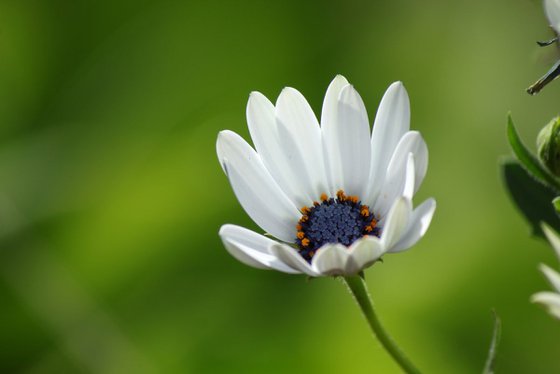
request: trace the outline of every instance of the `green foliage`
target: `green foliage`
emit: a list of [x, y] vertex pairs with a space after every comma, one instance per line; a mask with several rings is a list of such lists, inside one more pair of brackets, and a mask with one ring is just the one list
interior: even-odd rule
[[502, 161], [500, 166], [503, 174], [503, 179], [513, 201], [524, 216], [531, 226], [531, 230], [533, 235], [544, 237], [540, 224], [541, 222], [545, 222], [558, 230], [560, 229], [560, 221], [554, 208], [552, 202], [556, 195], [555, 191], [531, 177], [523, 167], [515, 160], [508, 159]]
[[526, 170], [528, 174], [555, 191], [560, 191], [560, 184], [557, 178], [550, 174], [549, 170], [546, 170], [536, 157], [528, 150], [522, 142], [516, 130], [512, 120], [511, 115], [508, 115], [507, 134], [510, 145], [520, 163]]
[[557, 229], [560, 229], [560, 221], [558, 215], [560, 204], [558, 196], [560, 185], [558, 178], [551, 173], [549, 169], [555, 170], [553, 166], [547, 169], [543, 163], [551, 160], [549, 155], [556, 152], [556, 145], [551, 143], [555, 141], [558, 118], [553, 119], [540, 133], [537, 142], [542, 162], [529, 151], [522, 142], [516, 130], [510, 114], [508, 115], [507, 134], [509, 142], [517, 160], [502, 160], [501, 167], [505, 184], [514, 202], [527, 220], [531, 226], [533, 235], [544, 237], [540, 222], [544, 222]]

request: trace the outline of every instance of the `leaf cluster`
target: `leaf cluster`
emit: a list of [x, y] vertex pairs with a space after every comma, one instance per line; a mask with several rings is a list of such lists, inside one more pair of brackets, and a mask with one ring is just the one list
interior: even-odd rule
[[551, 173], [527, 147], [522, 142], [512, 120], [511, 115], [508, 115], [507, 136], [509, 143], [514, 153], [515, 158], [508, 157], [501, 160], [500, 167], [505, 185], [513, 201], [531, 226], [532, 234], [536, 236], [545, 237], [541, 227], [541, 221], [560, 231], [560, 222], [559, 218], [560, 212], [560, 179]]

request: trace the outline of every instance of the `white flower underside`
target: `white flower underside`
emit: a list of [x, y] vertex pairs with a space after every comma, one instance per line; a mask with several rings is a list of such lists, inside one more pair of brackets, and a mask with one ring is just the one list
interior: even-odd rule
[[[255, 149], [237, 134], [227, 130], [220, 132], [217, 143], [218, 158], [229, 179], [235, 194], [246, 212], [262, 229], [281, 241], [276, 241], [247, 229], [229, 224], [221, 227], [220, 236], [229, 253], [243, 263], [257, 268], [272, 269], [288, 273], [304, 273], [311, 276], [356, 274], [376, 261], [385, 253], [404, 251], [416, 243], [426, 233], [435, 209], [435, 200], [429, 199], [413, 210], [412, 198], [424, 179], [428, 163], [428, 152], [426, 144], [418, 132], [409, 130], [410, 110], [407, 92], [400, 82], [393, 83], [387, 90], [378, 109], [371, 135], [367, 113], [361, 97], [345, 78], [339, 75], [330, 84], [324, 100], [320, 125], [304, 96], [293, 88], [283, 89], [275, 106], [263, 95], [257, 92], [251, 93], [247, 107], [248, 126]], [[293, 246], [301, 207], [312, 205], [324, 193], [332, 197], [341, 189], [349, 195], [355, 195], [379, 217], [380, 237], [368, 236], [356, 241], [349, 247], [339, 244], [324, 244], [308, 263]]]
[[545, 13], [550, 25], [558, 35], [560, 28], [560, 0], [544, 0], [544, 5]]
[[[556, 318], [560, 319], [560, 274], [546, 265], [541, 264], [539, 268], [555, 291], [553, 292], [545, 291], [536, 293], [531, 297], [531, 301], [542, 305], [547, 309], [550, 314]], [[542, 229], [553, 248], [559, 260], [560, 258], [560, 237], [550, 227], [543, 223]]]

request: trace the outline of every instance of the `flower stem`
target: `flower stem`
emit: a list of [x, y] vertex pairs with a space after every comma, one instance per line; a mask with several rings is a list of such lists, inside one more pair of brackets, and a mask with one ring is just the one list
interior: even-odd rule
[[401, 368], [405, 372], [411, 374], [419, 374], [420, 372], [405, 355], [392, 338], [383, 327], [375, 312], [371, 298], [368, 292], [366, 283], [362, 277], [358, 275], [353, 276], [347, 276], [343, 278], [349, 290], [358, 304], [372, 331], [383, 346]]

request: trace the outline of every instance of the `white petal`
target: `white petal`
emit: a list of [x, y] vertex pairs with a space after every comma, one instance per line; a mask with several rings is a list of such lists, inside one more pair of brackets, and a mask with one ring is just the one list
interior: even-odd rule
[[547, 224], [543, 223], [541, 226], [548, 240], [552, 246], [555, 251], [558, 258], [560, 259], [560, 238], [556, 232], [549, 226]]
[[335, 118], [326, 122], [323, 127], [326, 149], [331, 167], [332, 192], [342, 189], [349, 195], [363, 196], [367, 187], [369, 175], [371, 152], [369, 137], [369, 122], [364, 103], [356, 90], [350, 85], [346, 85], [340, 92], [338, 100]]
[[411, 202], [403, 197], [399, 197], [395, 201], [385, 219], [383, 223], [381, 238], [381, 242], [386, 251], [390, 252], [393, 246], [401, 239], [407, 228], [411, 214], [412, 206]]
[[354, 195], [363, 196], [367, 187], [371, 158], [371, 145], [369, 140], [370, 134], [369, 122], [366, 109], [361, 97], [352, 85], [344, 87], [340, 94], [338, 106], [338, 132], [340, 151], [342, 157], [344, 172], [344, 183], [343, 188], [346, 193], [350, 195]]
[[415, 186], [415, 159], [413, 153], [409, 153], [408, 156], [406, 166], [406, 174], [403, 189], [403, 196], [411, 201], [414, 194]]
[[349, 258], [348, 248], [341, 244], [325, 244], [318, 250], [312, 260], [312, 268], [318, 273], [322, 275], [346, 275], [346, 264]]
[[389, 160], [393, 154], [396, 147], [402, 136], [409, 130], [410, 124], [410, 105], [407, 92], [401, 82], [394, 82], [387, 90], [382, 99], [378, 109], [374, 123], [371, 140], [371, 160], [369, 180], [368, 184], [370, 187], [363, 199], [367, 205], [372, 206], [380, 192]]
[[298, 174], [300, 182], [305, 185], [305, 191], [310, 198], [308, 204], [314, 200], [318, 200], [321, 194], [329, 191], [325, 168], [322, 145], [321, 132], [318, 122], [311, 108], [301, 93], [293, 88], [285, 88], [281, 93], [277, 101], [276, 114], [278, 125], [279, 137], [283, 142], [285, 156], [290, 160], [294, 169]]
[[336, 121], [337, 114], [338, 100], [340, 93], [345, 86], [349, 84], [348, 80], [342, 75], [337, 75], [331, 82], [328, 88], [323, 102], [321, 118], [321, 126], [324, 126], [326, 123], [329, 127], [335, 125], [328, 122]]
[[541, 292], [534, 294], [531, 298], [532, 303], [538, 303], [546, 307], [547, 311], [555, 317], [560, 319], [560, 294], [555, 293], [551, 292]]
[[556, 0], [544, 0], [544, 5], [545, 13], [549, 22], [550, 26], [553, 27], [557, 34], [559, 33], [560, 27], [560, 1]]
[[314, 277], [319, 275], [302, 256], [298, 253], [296, 249], [284, 244], [276, 243], [270, 247], [270, 252], [275, 256], [281, 261], [287, 265], [301, 272]]
[[323, 102], [321, 120], [321, 125], [323, 145], [327, 176], [329, 180], [330, 192], [332, 197], [343, 185], [343, 167], [338, 152], [339, 148], [337, 135], [338, 129], [338, 103], [340, 94], [343, 88], [350, 83], [342, 75], [337, 75], [330, 84], [328, 88]]
[[272, 235], [284, 241], [294, 241], [295, 227], [301, 214], [278, 186], [264, 166], [258, 154], [237, 134], [227, 130], [219, 133], [217, 144], [217, 151], [220, 162], [224, 167], [236, 196], [247, 213], [259, 226]]
[[380, 240], [376, 237], [371, 236], [367, 236], [354, 242], [348, 250], [349, 258], [346, 264], [346, 274], [355, 274], [368, 267], [380, 258], [385, 252]]
[[388, 170], [394, 169], [398, 170], [398, 165], [403, 165], [403, 159], [407, 157], [410, 152], [414, 155], [415, 163], [415, 170], [414, 193], [417, 192], [426, 174], [428, 165], [428, 149], [426, 144], [420, 133], [416, 131], [409, 131], [400, 140], [393, 154], [389, 163]]
[[258, 153], [260, 155], [265, 166], [279, 186], [294, 203], [296, 207], [301, 207], [309, 204], [310, 197], [307, 195], [305, 186], [295, 171], [297, 167], [292, 160], [286, 157], [284, 150], [284, 140], [279, 137], [274, 106], [265, 96], [258, 92], [252, 92], [247, 105], [247, 120], [250, 133]]
[[540, 268], [540, 269], [546, 277], [553, 288], [558, 292], [560, 292], [560, 274], [554, 270], [547, 266], [541, 263]]
[[419, 240], [423, 237], [431, 222], [436, 207], [436, 203], [434, 199], [430, 198], [425, 201], [413, 211], [411, 217], [409, 225], [405, 233], [396, 245], [388, 251], [393, 253], [403, 251], [413, 246]]
[[242, 227], [234, 225], [226, 224], [221, 227], [219, 234], [227, 251], [234, 257], [241, 262], [252, 267], [264, 269], [272, 269], [288, 273], [299, 273], [299, 271], [293, 269], [279, 260], [279, 259], [269, 253], [269, 248], [277, 242], [257, 233]]
[[[427, 147], [421, 135], [416, 131], [409, 131], [402, 137], [392, 155], [386, 171], [386, 175], [382, 184], [381, 193], [378, 197], [378, 201], [370, 202], [371, 206], [375, 207], [382, 215], [389, 209], [389, 205], [395, 197], [403, 194], [401, 188], [404, 184], [407, 177], [403, 171], [407, 166], [408, 158], [411, 152], [414, 156], [414, 180], [408, 182], [414, 182], [413, 195], [417, 191], [423, 180], [426, 174], [428, 162], [428, 152]], [[406, 194], [411, 198], [410, 194]]]
[[375, 213], [383, 217], [386, 215], [397, 197], [401, 196], [410, 200], [412, 199], [415, 184], [415, 160], [412, 153], [408, 153], [405, 159], [404, 156], [397, 165], [397, 162], [390, 166], [387, 172], [387, 176], [380, 195], [373, 206]]

